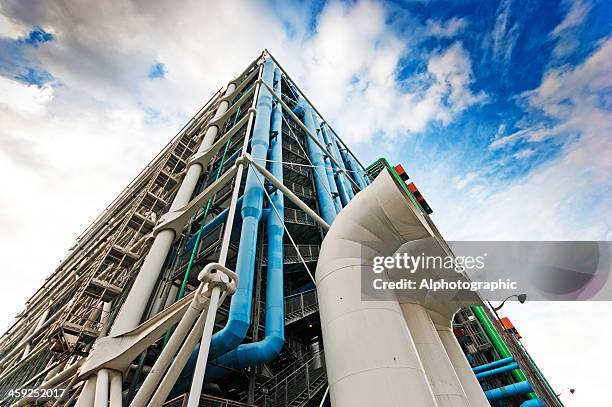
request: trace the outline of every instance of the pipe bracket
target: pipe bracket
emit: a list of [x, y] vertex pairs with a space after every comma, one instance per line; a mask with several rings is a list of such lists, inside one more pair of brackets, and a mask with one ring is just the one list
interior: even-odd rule
[[155, 237], [160, 231], [167, 230], [173, 230], [175, 239], [180, 236], [184, 227], [192, 216], [195, 216], [207, 200], [212, 197], [228, 183], [235, 176], [238, 167], [237, 163], [224, 173], [215, 181], [193, 199], [185, 206], [179, 209], [168, 212], [161, 217], [153, 231]]
[[206, 168], [213, 156], [223, 148], [229, 139], [239, 132], [240, 129], [246, 124], [249, 119], [251, 112], [255, 113], [255, 109], [249, 109], [249, 114], [246, 115], [221, 137], [208, 149], [194, 154], [188, 162], [187, 167], [198, 163], [202, 168]]
[[236, 290], [238, 282], [238, 278], [237, 274], [219, 263], [210, 263], [199, 273], [198, 278], [203, 284], [207, 284], [211, 287], [219, 287], [229, 295], [233, 295]]

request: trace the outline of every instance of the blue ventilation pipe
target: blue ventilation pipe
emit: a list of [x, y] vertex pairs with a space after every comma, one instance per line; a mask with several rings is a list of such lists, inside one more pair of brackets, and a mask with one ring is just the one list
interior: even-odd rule
[[353, 197], [353, 192], [350, 183], [346, 177], [345, 173], [341, 172], [341, 170], [345, 170], [342, 159], [333, 138], [333, 134], [330, 135], [327, 130], [325, 123], [321, 123], [320, 129], [326, 145], [328, 149], [328, 154], [332, 155], [341, 167], [340, 168], [333, 162], [331, 162], [334, 175], [335, 182], [339, 193], [342, 206], [346, 206]]
[[536, 399], [531, 399], [524, 402], [519, 406], [521, 407], [545, 407], [545, 404], [538, 398], [534, 398]]
[[[247, 175], [241, 210], [242, 225], [236, 269], [239, 279], [237, 290], [231, 298], [230, 308], [227, 322], [224, 328], [213, 335], [210, 346], [209, 355], [209, 360], [214, 359], [237, 347], [245, 337], [250, 325], [253, 283], [258, 223], [262, 216], [263, 196], [263, 189], [253, 169], [249, 166]], [[266, 160], [269, 142], [271, 112], [272, 108], [272, 96], [266, 88], [261, 85], [256, 106], [257, 112], [253, 129], [253, 135], [250, 143], [252, 157], [262, 163]], [[192, 353], [171, 394], [175, 394], [185, 391], [189, 385], [199, 350], [199, 344]], [[269, 57], [264, 63], [262, 79], [272, 87], [274, 70], [272, 61]]]
[[518, 363], [514, 362], [504, 366], [482, 372], [475, 375], [477, 379], [483, 379], [487, 377], [512, 371], [519, 368], [519, 367]]
[[[322, 153], [328, 185], [328, 189], [331, 193], [336, 213], [339, 213], [342, 209], [342, 204], [339, 192], [334, 176], [334, 172], [332, 168], [331, 161], [329, 157], [329, 152], [325, 151], [327, 152]], [[320, 144], [325, 145], [328, 143], [324, 140], [323, 133], [323, 129], [319, 127], [315, 134]]]
[[[325, 169], [325, 164], [322, 151], [312, 139], [306, 136], [310, 159], [314, 167], [313, 172], [316, 189], [321, 215], [326, 222], [331, 225], [337, 214], [336, 208], [329, 191], [328, 181]], [[306, 128], [316, 137], [317, 133], [315, 123], [313, 117], [312, 109], [302, 97], [298, 100], [299, 108], [298, 112], [301, 110], [303, 114], [303, 122]]]
[[[232, 295], [228, 319], [226, 326], [212, 337], [209, 355], [210, 359], [215, 358], [235, 348], [245, 337], [250, 324], [253, 282], [258, 225], [262, 215], [263, 199], [263, 189], [253, 168], [249, 166], [247, 175], [244, 193], [243, 204], [241, 209], [242, 225], [236, 269], [239, 280], [236, 293]], [[261, 85], [256, 106], [257, 112], [254, 124], [251, 142], [251, 156], [260, 163], [264, 163], [266, 159], [269, 145], [270, 123], [272, 104], [272, 96], [265, 87]], [[274, 67], [271, 58], [267, 58], [264, 64], [262, 78], [268, 85], [272, 87]]]
[[339, 150], [343, 160], [352, 178], [362, 190], [367, 185], [359, 167], [353, 160], [350, 155], [345, 148], [340, 148]]
[[474, 373], [477, 373], [489, 370], [514, 362], [514, 358], [512, 357], [508, 357], [503, 359], [502, 359], [486, 364], [474, 367], [473, 370]]
[[486, 391], [485, 395], [489, 401], [493, 401], [503, 399], [509, 397], [516, 396], [529, 393], [533, 391], [531, 384], [527, 381], [520, 382], [508, 385], [498, 388]]
[[[237, 369], [268, 362], [278, 356], [284, 344], [284, 295], [283, 268], [284, 254], [283, 249], [284, 227], [284, 196], [280, 191], [276, 190], [270, 194], [271, 207], [266, 218], [268, 249], [265, 324], [265, 338], [258, 342], [243, 344], [215, 360], [213, 364], [208, 365], [205, 380], [209, 381], [220, 377], [229, 371], [219, 366], [224, 366]], [[276, 103], [273, 108], [271, 129], [272, 133], [270, 144], [270, 172], [279, 180], [283, 180], [282, 147], [282, 109], [280, 103]], [[277, 67], [274, 72], [274, 89], [277, 94], [281, 93], [280, 84], [281, 73]]]

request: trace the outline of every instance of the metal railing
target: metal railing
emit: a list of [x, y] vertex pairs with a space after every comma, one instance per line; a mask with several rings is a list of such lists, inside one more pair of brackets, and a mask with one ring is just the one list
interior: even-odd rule
[[304, 363], [282, 377], [277, 376], [262, 387], [262, 393], [256, 400], [256, 405], [264, 407], [272, 407], [283, 406], [302, 407], [326, 385], [327, 381], [327, 377], [326, 373], [324, 351], [320, 351], [315, 353]]
[[297, 224], [308, 225], [317, 225], [304, 211], [298, 210], [291, 208], [284, 208], [284, 218], [285, 222]]
[[285, 184], [287, 187], [299, 197], [302, 198], [311, 199], [316, 198], [312, 189], [300, 184], [294, 182], [286, 181]]
[[285, 325], [286, 325], [305, 317], [318, 311], [319, 307], [316, 289], [315, 289], [286, 297], [284, 302], [285, 320]]
[[[316, 288], [305, 292], [285, 297], [284, 308], [284, 317], [285, 325], [288, 325], [305, 317], [317, 312], [319, 309]], [[265, 320], [265, 302], [260, 301], [260, 318]]]
[[[199, 404], [198, 402], [199, 407], [254, 407], [253, 405], [221, 398], [209, 395], [204, 394], [200, 396]], [[164, 403], [162, 407], [182, 407], [187, 397], [187, 393], [177, 397]]]
[[284, 245], [284, 264], [288, 264], [301, 263], [302, 261], [309, 262], [317, 261], [319, 256], [320, 249], [320, 245], [298, 245], [297, 249], [292, 245]]

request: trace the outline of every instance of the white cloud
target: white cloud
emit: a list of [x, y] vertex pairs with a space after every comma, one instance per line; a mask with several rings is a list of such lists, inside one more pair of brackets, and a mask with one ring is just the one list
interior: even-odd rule
[[[516, 153], [515, 158], [525, 158], [546, 139], [555, 138], [561, 149], [559, 156], [537, 167], [524, 176], [508, 183], [491, 177], [482, 177], [464, 192], [464, 204], [436, 212], [438, 221], [450, 239], [532, 239], [608, 239], [612, 234], [612, 208], [605, 203], [612, 201], [612, 189], [610, 177], [612, 173], [612, 140], [605, 135], [612, 134], [612, 117], [600, 99], [612, 85], [612, 40], [608, 40], [580, 65], [550, 70], [545, 75], [539, 87], [522, 95], [526, 104], [527, 116], [544, 114], [556, 124], [547, 127], [539, 122], [506, 136], [501, 136], [506, 128], [501, 128], [489, 147], [494, 150], [505, 148], [519, 140], [525, 140], [530, 146]], [[434, 194], [446, 191], [443, 184], [451, 169], [441, 167], [426, 180], [435, 185]], [[427, 199], [433, 207], [452, 201], [451, 197], [445, 194]]]
[[[609, 74], [612, 70], [612, 40], [608, 39], [582, 64], [576, 67], [565, 66], [549, 70], [545, 75], [539, 87], [522, 95], [529, 108], [537, 112], [541, 112], [550, 118], [555, 119], [555, 125], [545, 126], [539, 123], [527, 128], [521, 129], [507, 136], [496, 137], [490, 145], [490, 149], [498, 149], [522, 139], [528, 142], [537, 143], [553, 137], [560, 138], [569, 138], [579, 133], [588, 143], [593, 139], [601, 139], [603, 134], [609, 134], [612, 129], [612, 120], [601, 99], [612, 85], [612, 79]], [[610, 160], [602, 160], [604, 164]]]
[[479, 176], [479, 172], [469, 172], [463, 177], [454, 177], [453, 181], [457, 190], [461, 190], [465, 188], [467, 186]]
[[9, 33], [11, 29], [11, 25], [8, 19], [4, 15], [0, 13], [0, 36], [5, 36]]
[[562, 22], [558, 24], [552, 32], [552, 35], [556, 36], [560, 35], [562, 31], [579, 26], [583, 23], [589, 12], [591, 8], [591, 5], [581, 0], [576, 0], [574, 1], [565, 1], [566, 4], [570, 2], [570, 7], [565, 17]]
[[22, 115], [38, 116], [44, 114], [47, 106], [53, 98], [53, 88], [49, 86], [38, 87], [34, 85], [27, 85], [5, 77], [0, 76], [0, 110], [9, 110], [15, 113]]
[[513, 154], [513, 157], [517, 159], [523, 159], [531, 157], [535, 152], [535, 150], [529, 148], [525, 148]]
[[450, 38], [454, 37], [461, 32], [467, 27], [467, 20], [464, 18], [454, 17], [446, 21], [442, 21], [430, 19], [426, 21], [426, 33], [431, 36], [436, 37], [446, 38]]
[[406, 88], [396, 77], [397, 66], [403, 54], [408, 51], [411, 39], [400, 38], [386, 26], [384, 9], [378, 4], [362, 0], [353, 7], [335, 2], [325, 8], [317, 20], [316, 36], [306, 46], [305, 70], [303, 79], [307, 92], [324, 113], [342, 132], [347, 140], [367, 142], [374, 134], [383, 134], [389, 138], [423, 132], [430, 123], [437, 121], [445, 124], [471, 106], [486, 100], [483, 91], [475, 94], [471, 91], [472, 73], [470, 57], [459, 42], [429, 56], [427, 77], [430, 81], [429, 85], [421, 88]]
[[576, 30], [582, 25], [589, 13], [592, 7], [592, 5], [586, 1], [580, 0], [573, 1], [564, 1], [565, 5], [569, 8], [567, 13], [563, 20], [554, 28], [550, 35], [556, 42], [555, 47], [552, 54], [557, 57], [562, 57], [568, 55], [576, 49], [579, 45], [576, 35]]
[[495, 25], [490, 37], [492, 57], [494, 61], [505, 64], [509, 63], [517, 40], [520, 34], [518, 22], [511, 23], [511, 16], [512, 0], [503, 0], [498, 7], [496, 14], [497, 14]]

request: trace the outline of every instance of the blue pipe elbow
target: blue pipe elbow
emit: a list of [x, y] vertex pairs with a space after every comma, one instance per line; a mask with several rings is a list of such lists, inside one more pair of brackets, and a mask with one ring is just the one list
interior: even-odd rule
[[531, 384], [527, 381], [523, 381], [498, 388], [486, 391], [485, 395], [489, 401], [493, 401], [503, 399], [509, 397], [525, 394], [533, 391]]
[[[268, 255], [266, 301], [266, 320], [265, 337], [262, 341], [244, 344], [216, 359], [213, 364], [209, 364], [206, 371], [205, 380], [214, 380], [229, 372], [225, 367], [239, 369], [268, 362], [278, 356], [284, 344], [284, 283], [283, 279], [284, 257], [283, 247], [284, 229], [284, 196], [278, 189], [270, 194], [271, 208], [266, 208], [267, 213], [266, 220], [268, 240]], [[273, 109], [271, 120], [271, 131], [277, 135], [270, 140], [270, 172], [278, 179], [283, 180], [282, 147], [282, 113], [280, 104], [276, 104]], [[280, 70], [276, 69], [274, 73], [274, 91], [280, 93]]]
[[531, 399], [524, 402], [519, 406], [521, 407], [545, 407], [545, 404], [538, 398], [534, 398], [536, 399]]
[[268, 362], [272, 360], [279, 355], [284, 345], [284, 339], [279, 337], [266, 337], [263, 341], [241, 345], [232, 351], [215, 360], [214, 364], [208, 364], [205, 376], [205, 382], [213, 381], [230, 373], [232, 369], [238, 369], [261, 364]]
[[[248, 168], [241, 210], [242, 224], [236, 269], [239, 280], [237, 289], [231, 300], [228, 320], [225, 327], [212, 336], [209, 352], [209, 360], [214, 359], [236, 348], [245, 338], [251, 322], [252, 295], [258, 227], [263, 211], [263, 190], [261, 177], [256, 174], [252, 167]], [[266, 161], [268, 151], [272, 108], [272, 96], [268, 90], [262, 86], [259, 91], [256, 107], [257, 113], [253, 128], [253, 135], [250, 143], [252, 159], [262, 162]], [[176, 394], [188, 387], [196, 363], [199, 350], [199, 346], [194, 349], [171, 394]], [[263, 65], [262, 78], [269, 86], [273, 86], [274, 66], [271, 58], [267, 58]]]

